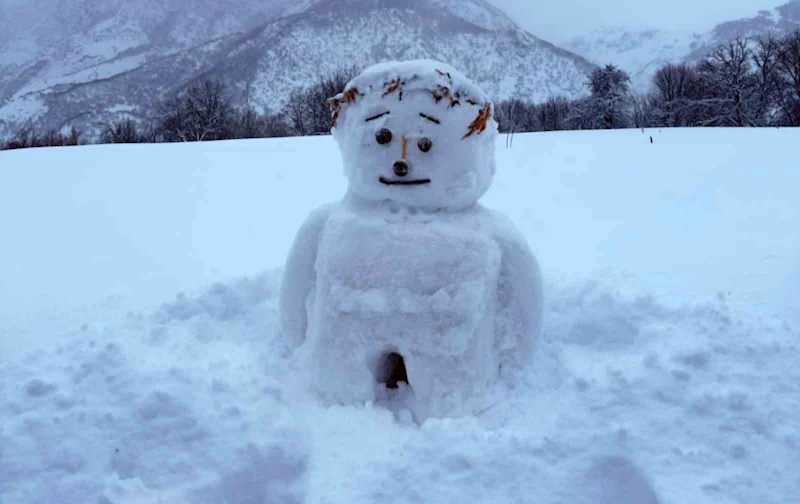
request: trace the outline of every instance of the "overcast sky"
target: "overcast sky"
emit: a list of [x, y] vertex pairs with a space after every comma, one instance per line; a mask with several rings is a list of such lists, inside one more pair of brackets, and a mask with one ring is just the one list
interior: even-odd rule
[[[519, 24], [541, 38], [557, 43], [568, 40], [581, 33], [606, 26], [620, 26], [645, 29], [649, 28], [705, 31], [720, 22], [754, 16], [761, 9], [770, 10], [790, 0], [488, 0], [512, 16]], [[35, 0], [0, 0], [0, 8], [30, 2]], [[275, 0], [261, 0], [268, 2]]]
[[673, 29], [699, 31], [706, 30], [721, 22], [756, 15], [759, 10], [770, 10], [790, 0], [500, 0], [488, 0], [510, 14], [519, 24], [541, 38], [557, 43], [571, 38], [578, 33], [601, 27], [622, 25], [643, 28]]

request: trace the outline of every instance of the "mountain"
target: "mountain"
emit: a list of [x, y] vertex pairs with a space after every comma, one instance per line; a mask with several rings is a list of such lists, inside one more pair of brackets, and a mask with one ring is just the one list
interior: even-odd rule
[[646, 90], [655, 71], [665, 63], [681, 61], [692, 52], [698, 36], [690, 32], [649, 30], [631, 32], [623, 28], [600, 28], [571, 40], [564, 45], [571, 50], [583, 55], [591, 61], [599, 65], [613, 64], [628, 72], [635, 88], [642, 91]]
[[613, 63], [629, 73], [636, 88], [643, 91], [649, 88], [651, 79], [656, 69], [668, 62], [693, 62], [702, 58], [719, 44], [727, 42], [737, 37], [755, 37], [772, 32], [779, 35], [789, 33], [800, 28], [800, 0], [793, 0], [788, 3], [778, 7], [772, 11], [762, 10], [752, 17], [720, 23], [707, 33], [693, 33], [689, 31], [670, 31], [656, 30], [632, 31], [622, 28], [602, 28], [574, 38], [564, 44], [565, 48], [582, 55], [598, 65]]
[[110, 110], [132, 110], [140, 99], [156, 95], [179, 84], [178, 73], [172, 78], [162, 71], [152, 90], [144, 90], [129, 99], [124, 88], [119, 89], [116, 104], [101, 100], [88, 103], [78, 102], [69, 92], [77, 88], [90, 88], [97, 83], [113, 81], [124, 75], [146, 68], [165, 68], [158, 63], [186, 55], [198, 55], [198, 49], [213, 42], [250, 29], [293, 10], [291, 0], [274, 0], [268, 3], [249, 0], [232, 0], [221, 3], [215, 0], [186, 0], [178, 1], [142, 0], [135, 2], [124, 0], [105, 0], [101, 2], [82, 0], [5, 0], [0, 15], [0, 135], [5, 124], [7, 130], [30, 118], [43, 127], [56, 127], [72, 122], [84, 114], [93, 115]]
[[[16, 35], [0, 40], [0, 74], [8, 76], [0, 80], [0, 135], [9, 133], [23, 121], [31, 119], [41, 128], [75, 125], [94, 132], [105, 122], [121, 115], [144, 117], [157, 101], [202, 78], [218, 78], [226, 82], [240, 98], [246, 89], [256, 106], [264, 110], [279, 110], [293, 89], [308, 86], [324, 74], [353, 65], [360, 67], [392, 59], [432, 58], [444, 60], [471, 76], [498, 99], [516, 96], [539, 101], [557, 93], [573, 97], [584, 93], [585, 76], [594, 66], [581, 57], [550, 44], [519, 28], [509, 17], [483, 0], [326, 0], [274, 3], [266, 10], [258, 0], [227, 1], [223, 10], [211, 0], [193, 0], [175, 5], [154, 0], [137, 3], [116, 0], [101, 7], [83, 0], [69, 0], [81, 14], [71, 17], [66, 28], [59, 28], [58, 16], [51, 15], [43, 28], [16, 29]], [[36, 25], [20, 14], [21, 25]], [[45, 4], [56, 5], [56, 0], [33, 0]]]

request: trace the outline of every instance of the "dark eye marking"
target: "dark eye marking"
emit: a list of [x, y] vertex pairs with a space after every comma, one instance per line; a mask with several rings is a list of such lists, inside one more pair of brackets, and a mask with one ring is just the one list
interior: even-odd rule
[[386, 115], [390, 114], [390, 111], [387, 111], [371, 117], [370, 117], [365, 120], [365, 122], [369, 122], [380, 118]]
[[424, 114], [425, 113], [420, 113], [420, 117], [424, 118], [424, 119], [428, 120], [437, 124], [440, 124], [440, 120], [437, 119], [431, 116]]
[[376, 141], [381, 145], [385, 145], [391, 142], [393, 136], [391, 131], [386, 128], [381, 128], [376, 134]]
[[426, 137], [422, 137], [418, 142], [418, 147], [422, 152], [426, 153], [430, 151], [433, 145], [432, 141], [428, 138]]

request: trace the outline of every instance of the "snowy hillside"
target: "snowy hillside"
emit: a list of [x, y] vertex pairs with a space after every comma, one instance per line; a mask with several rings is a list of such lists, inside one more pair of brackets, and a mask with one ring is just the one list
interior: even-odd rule
[[312, 208], [341, 197], [345, 183], [331, 137], [151, 146], [104, 146], [0, 152], [0, 225], [4, 239], [0, 256], [0, 502], [209, 503], [257, 503], [494, 502], [666, 504], [782, 504], [800, 500], [800, 365], [800, 207], [796, 195], [800, 176], [794, 164], [797, 129], [592, 132], [517, 135], [510, 149], [500, 139], [498, 177], [483, 203], [508, 214], [524, 233], [541, 262], [546, 284], [545, 338], [528, 373], [514, 390], [496, 390], [478, 417], [414, 424], [375, 405], [322, 408], [301, 390], [277, 332], [276, 294], [282, 266], [296, 229]]
[[789, 33], [800, 28], [800, 0], [792, 0], [772, 11], [761, 11], [752, 17], [720, 23], [707, 33], [693, 33], [689, 31], [673, 30], [656, 30], [634, 31], [624, 27], [598, 29], [590, 33], [580, 35], [563, 44], [566, 48], [583, 56], [599, 65], [612, 63], [629, 72], [635, 87], [641, 91], [646, 91], [650, 85], [650, 80], [655, 71], [666, 62], [696, 61], [706, 55], [716, 46], [738, 37], [756, 37], [772, 32], [780, 35]]
[[[451, 0], [326, 0], [270, 3], [242, 0], [224, 8], [206, 0], [188, 2], [114, 2], [100, 7], [77, 0], [57, 6], [50, 0], [37, 0], [42, 4], [9, 10], [0, 24], [7, 28], [0, 41], [0, 136], [9, 135], [19, 123], [33, 118], [42, 127], [73, 125], [94, 131], [110, 119], [126, 116], [146, 117], [160, 98], [201, 78], [220, 77], [237, 91], [233, 98], [239, 101], [248, 85], [257, 106], [277, 112], [294, 87], [312, 85], [321, 75], [352, 65], [364, 67], [379, 61], [426, 57], [447, 61], [469, 74], [496, 97], [522, 96], [539, 101], [557, 93], [572, 96], [584, 93], [583, 83], [593, 65], [520, 29], [511, 19], [482, 0], [455, 2]], [[35, 13], [49, 13], [41, 24]], [[69, 22], [58, 24], [62, 14]]]
[[[98, 3], [81, 0], [26, 0], [8, 2], [0, 11], [0, 134], [3, 128], [3, 121], [14, 123], [50, 113], [60, 121], [66, 121], [85, 114], [87, 110], [72, 106], [70, 101], [62, 98], [64, 92], [93, 82], [113, 80], [127, 73], [167, 58], [175, 59], [193, 53], [193, 49], [234, 33], [240, 33], [282, 14], [291, 12], [304, 2], [235, 0], [224, 4], [208, 0], [169, 2], [150, 0], [135, 2], [112, 0]], [[116, 106], [124, 107], [136, 100], [136, 95], [127, 94], [125, 100], [117, 100]], [[181, 82], [161, 82], [164, 89], [170, 89]]]
[[599, 65], [613, 64], [628, 72], [635, 88], [640, 91], [648, 91], [653, 75], [658, 68], [667, 63], [681, 61], [697, 47], [699, 36], [687, 31], [675, 31], [647, 30], [639, 32], [632, 32], [624, 28], [603, 28], [575, 37], [564, 45]]

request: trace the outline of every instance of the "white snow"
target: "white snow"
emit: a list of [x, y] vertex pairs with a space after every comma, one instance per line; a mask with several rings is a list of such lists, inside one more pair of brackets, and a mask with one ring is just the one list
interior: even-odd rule
[[494, 173], [497, 124], [492, 118], [492, 106], [484, 92], [462, 74], [440, 62], [423, 60], [381, 64], [367, 69], [346, 86], [344, 92], [330, 100], [335, 123], [333, 134], [341, 150], [348, 189], [340, 202], [316, 209], [300, 229], [286, 264], [280, 296], [282, 331], [293, 344], [303, 343], [297, 353], [309, 373], [310, 385], [330, 404], [352, 405], [377, 400], [385, 389], [397, 389], [397, 378], [410, 385], [401, 402], [418, 422], [430, 416], [470, 414], [486, 407], [478, 401], [470, 406], [500, 374], [529, 360], [530, 351], [541, 334], [542, 286], [539, 266], [523, 236], [504, 217], [476, 204], [490, 186]]
[[105, 146], [0, 152], [0, 502], [238, 502], [506, 502], [787, 503], [800, 497], [800, 373], [798, 363], [800, 276], [800, 176], [795, 161], [799, 130], [711, 130], [594, 132], [517, 135], [510, 150], [499, 138], [497, 176], [482, 202], [508, 215], [524, 234], [542, 265], [546, 296], [544, 336], [532, 366], [513, 390], [498, 389], [489, 407], [471, 418], [429, 420], [420, 426], [378, 404], [324, 407], [303, 391], [278, 331], [277, 295], [282, 266], [299, 225], [321, 203], [338, 201], [347, 187], [332, 138], [295, 139], [152, 146]]

